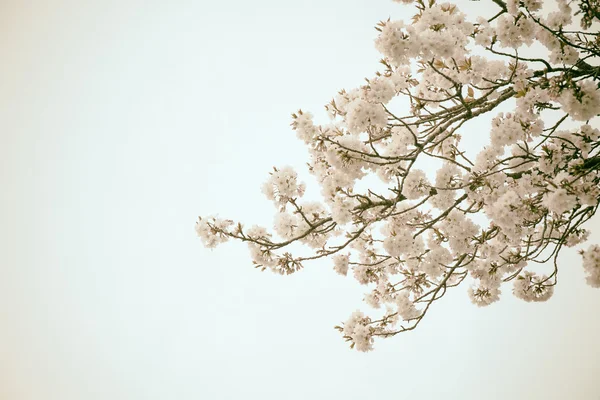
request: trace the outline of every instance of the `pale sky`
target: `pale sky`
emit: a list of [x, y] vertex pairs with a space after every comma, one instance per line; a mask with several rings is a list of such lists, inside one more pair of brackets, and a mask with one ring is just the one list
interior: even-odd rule
[[[482, 310], [470, 304], [465, 285], [447, 293], [415, 331], [376, 343], [376, 351], [364, 354], [352, 351], [333, 328], [363, 304], [364, 289], [351, 279], [337, 276], [327, 262], [313, 263], [297, 275], [282, 277], [253, 269], [245, 245], [233, 242], [213, 251], [203, 248], [193, 229], [197, 216], [212, 214], [270, 226], [274, 209], [259, 191], [272, 166], [295, 165], [306, 180], [306, 152], [289, 127], [291, 113], [301, 107], [323, 117], [322, 108], [339, 89], [357, 86], [378, 69], [374, 26], [380, 19], [412, 17], [390, 0], [120, 1], [86, 0], [25, 1], [1, 0], [0, 5], [0, 181], [2, 185], [0, 275], [0, 400], [284, 399], [526, 399], [600, 399], [600, 312], [600, 291], [586, 285], [577, 249], [566, 249], [560, 258], [559, 284], [550, 302], [530, 305], [514, 298], [506, 285], [500, 302]], [[490, 15], [498, 9], [489, 1], [462, 3], [473, 12]], [[488, 133], [485, 124], [470, 132], [474, 141]], [[596, 229], [589, 243], [600, 243], [600, 230]], [[597, 217], [587, 226], [600, 228]]]

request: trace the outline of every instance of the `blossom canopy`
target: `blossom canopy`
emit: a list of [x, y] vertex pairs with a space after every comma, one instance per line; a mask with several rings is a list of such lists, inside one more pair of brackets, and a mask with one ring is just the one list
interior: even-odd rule
[[[195, 228], [203, 244], [211, 248], [231, 239], [247, 242], [254, 266], [281, 274], [293, 274], [313, 259], [328, 258], [337, 274], [349, 275], [369, 288], [364, 300], [373, 310], [370, 316], [358, 310], [337, 328], [354, 349], [370, 351], [376, 338], [392, 336], [416, 328], [434, 302], [441, 299], [450, 288], [464, 285], [473, 304], [484, 307], [499, 300], [503, 290], [511, 290], [516, 297], [530, 303], [549, 300], [557, 282], [560, 249], [579, 245], [590, 236], [584, 225], [597, 211], [600, 201], [600, 131], [596, 125], [600, 109], [600, 33], [594, 30], [600, 16], [600, 4], [594, 1], [493, 0], [497, 13], [472, 20], [455, 5], [428, 0], [403, 0], [401, 7], [417, 8], [410, 22], [389, 20], [378, 22], [375, 47], [381, 54], [381, 70], [359, 87], [340, 91], [325, 107], [330, 121], [318, 125], [311, 113], [300, 110], [292, 115], [292, 128], [310, 152], [309, 169], [321, 187], [321, 201], [303, 201], [306, 187], [292, 166], [274, 167], [262, 191], [276, 206], [273, 231], [261, 226], [250, 227], [217, 217], [200, 217]], [[460, 141], [476, 134], [468, 124], [483, 115], [490, 115], [489, 142], [472, 155]], [[600, 288], [600, 246], [594, 245], [580, 252], [588, 285]], [[539, 46], [545, 57], [524, 57], [527, 46]], [[304, 255], [291, 250], [294, 244], [303, 244]]]

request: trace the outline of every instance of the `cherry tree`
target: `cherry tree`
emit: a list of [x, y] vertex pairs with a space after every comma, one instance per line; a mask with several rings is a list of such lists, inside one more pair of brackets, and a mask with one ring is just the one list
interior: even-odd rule
[[[582, 227], [597, 211], [600, 200], [600, 130], [593, 126], [600, 111], [599, 73], [600, 35], [595, 29], [600, 17], [600, 3], [594, 0], [543, 2], [539, 0], [493, 0], [498, 13], [470, 21], [456, 5], [429, 0], [401, 0], [414, 14], [410, 22], [389, 19], [378, 23], [375, 46], [382, 55], [380, 71], [358, 88], [340, 91], [325, 107], [330, 119], [324, 124], [316, 124], [311, 113], [300, 110], [293, 114], [292, 128], [310, 151], [309, 169], [321, 186], [322, 201], [302, 201], [305, 187], [292, 167], [274, 168], [261, 191], [277, 206], [273, 232], [261, 226], [250, 227], [214, 216], [200, 217], [195, 229], [206, 248], [234, 239], [247, 243], [254, 266], [281, 274], [296, 273], [312, 260], [328, 258], [337, 274], [350, 275], [369, 288], [364, 300], [373, 309], [370, 316], [356, 310], [338, 329], [352, 347], [364, 352], [372, 349], [375, 338], [388, 337], [417, 328], [434, 302], [440, 300], [451, 287], [466, 286], [471, 301], [481, 307], [499, 300], [502, 290], [511, 290], [515, 296], [530, 303], [549, 300], [556, 285], [560, 250], [585, 242], [590, 232]], [[491, 126], [484, 132], [490, 141], [475, 154], [468, 154], [460, 140], [474, 134], [471, 121], [491, 112]], [[581, 253], [588, 284], [600, 288], [600, 246], [593, 245]], [[539, 47], [545, 57], [526, 57], [528, 46]]]

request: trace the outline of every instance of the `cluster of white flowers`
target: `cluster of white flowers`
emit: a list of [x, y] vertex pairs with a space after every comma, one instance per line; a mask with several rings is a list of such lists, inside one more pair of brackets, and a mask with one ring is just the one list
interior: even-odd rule
[[424, 196], [429, 193], [430, 189], [430, 185], [425, 174], [422, 170], [412, 169], [406, 177], [404, 181], [404, 185], [403, 189], [406, 196], [409, 200], [414, 200]]
[[413, 237], [413, 231], [406, 229], [396, 218], [382, 228], [382, 232], [386, 237], [383, 242], [382, 248], [392, 257], [399, 257], [403, 255], [410, 256], [415, 256], [421, 254], [424, 249], [424, 243], [421, 236]]
[[313, 121], [313, 115], [308, 112], [303, 112], [300, 109], [297, 114], [292, 114], [294, 119], [291, 125], [294, 130], [296, 130], [298, 138], [307, 143], [311, 143], [314, 138], [318, 135], [318, 131]]
[[496, 147], [499, 146], [504, 146], [511, 145], [524, 138], [524, 132], [519, 120], [516, 120], [509, 112], [505, 117], [502, 113], [493, 119], [492, 128], [490, 133], [492, 145]]
[[596, 84], [592, 81], [587, 81], [577, 84], [577, 86], [570, 90], [564, 90], [562, 94], [558, 99], [565, 111], [569, 114], [572, 119], [579, 121], [586, 121], [594, 117], [600, 113], [600, 94]]
[[532, 272], [525, 272], [514, 281], [513, 293], [519, 298], [528, 302], [540, 302], [548, 300], [553, 295], [554, 287], [551, 282], [548, 282], [548, 276], [538, 276]]
[[230, 220], [223, 220], [213, 216], [214, 217], [199, 218], [199, 220], [195, 226], [196, 232], [205, 247], [210, 248], [215, 248], [216, 246], [229, 240], [229, 236], [227, 234], [229, 228], [234, 222]]
[[425, 9], [420, 13], [414, 24], [406, 26], [403, 21], [393, 21], [381, 22], [378, 29], [382, 32], [376, 41], [376, 48], [395, 65], [400, 66], [409, 64], [410, 59], [420, 57], [427, 59], [434, 57], [450, 57], [461, 58], [466, 52], [466, 46], [468, 42], [468, 37], [473, 31], [474, 25], [466, 21], [465, 16], [454, 5], [446, 4], [441, 5], [435, 4]]
[[363, 100], [359, 98], [349, 103], [346, 108], [346, 124], [350, 133], [359, 133], [365, 131], [367, 127], [371, 126], [378, 127], [385, 127], [387, 124], [387, 116], [384, 109], [381, 105]]
[[334, 266], [334, 269], [338, 274], [343, 275], [347, 275], [349, 264], [349, 255], [343, 255], [339, 254], [333, 257]]
[[[368, 102], [376, 104], [379, 103], [385, 104], [389, 103], [396, 94], [395, 84], [388, 79], [377, 77], [371, 80], [370, 79], [368, 86], [363, 87], [364, 95], [363, 95]], [[387, 118], [387, 114], [385, 117]]]
[[[426, 0], [400, 0], [416, 5], [418, 12], [410, 23], [389, 20], [378, 23], [375, 45], [384, 57], [380, 62], [385, 68], [358, 88], [340, 91], [325, 107], [330, 119], [327, 124], [315, 124], [312, 114], [300, 110], [293, 114], [292, 127], [309, 150], [309, 170], [321, 186], [322, 202], [300, 202], [306, 188], [291, 166], [273, 170], [262, 191], [279, 208], [274, 221], [274, 234], [259, 226], [246, 229], [227, 220], [203, 217], [195, 227], [204, 245], [212, 248], [230, 238], [247, 242], [255, 266], [283, 274], [295, 272], [310, 260], [330, 257], [335, 273], [349, 275], [370, 289], [363, 300], [382, 315], [375, 319], [356, 311], [338, 330], [360, 351], [371, 351], [375, 337], [387, 337], [416, 328], [431, 305], [449, 290], [467, 280], [468, 295], [474, 304], [485, 307], [499, 300], [505, 284], [512, 282], [514, 296], [529, 302], [545, 301], [553, 295], [561, 248], [581, 244], [590, 234], [581, 226], [595, 214], [600, 202], [600, 132], [592, 122], [600, 113], [600, 92], [596, 84], [600, 71], [595, 32], [581, 31], [576, 35], [562, 29], [573, 21], [573, 3], [557, 0], [558, 10], [545, 14], [540, 0], [509, 0], [496, 16], [471, 22], [455, 5]], [[470, 134], [463, 124], [474, 117], [513, 104], [514, 110], [495, 114], [489, 132], [490, 143], [477, 154], [468, 154], [461, 146], [461, 137]], [[581, 253], [589, 285], [600, 287], [600, 245]], [[546, 60], [523, 58], [521, 48], [538, 42], [549, 52]], [[529, 266], [555, 257], [547, 275], [532, 273]], [[286, 249], [295, 242], [311, 250], [308, 255], [294, 256]], [[423, 171], [428, 163], [439, 166], [434, 179]], [[395, 97], [405, 98], [406, 109], [396, 106]]]
[[577, 205], [577, 200], [576, 196], [570, 195], [565, 188], [561, 188], [554, 191], [547, 192], [544, 196], [543, 204], [551, 211], [559, 215], [571, 210]]
[[397, 306], [397, 312], [403, 320], [409, 321], [417, 318], [422, 314], [416, 307], [413, 301], [411, 300], [406, 292], [401, 292], [396, 295], [395, 302]]
[[505, 47], [518, 48], [525, 44], [530, 46], [533, 42], [533, 39], [536, 32], [536, 24], [529, 18], [527, 18], [522, 14], [515, 16], [505, 14], [498, 18], [496, 33], [500, 44]]
[[306, 184], [297, 182], [297, 174], [291, 167], [287, 166], [280, 169], [276, 169], [271, 173], [270, 178], [263, 186], [262, 190], [268, 199], [272, 200], [279, 205], [285, 205], [291, 199], [301, 197], [304, 193]]
[[468, 292], [469, 296], [473, 303], [479, 306], [485, 306], [489, 305], [494, 302], [499, 300], [501, 292], [499, 286], [499, 284], [485, 285], [482, 284], [477, 287], [469, 287]]
[[344, 336], [350, 339], [358, 351], [369, 351], [373, 349], [373, 342], [374, 342], [372, 329], [369, 327], [370, 319], [365, 317], [363, 313], [359, 311], [355, 311], [344, 324], [343, 331]]
[[582, 251], [581, 253], [583, 257], [583, 267], [586, 273], [586, 279], [589, 285], [593, 287], [600, 288], [600, 245], [591, 245], [586, 251]]

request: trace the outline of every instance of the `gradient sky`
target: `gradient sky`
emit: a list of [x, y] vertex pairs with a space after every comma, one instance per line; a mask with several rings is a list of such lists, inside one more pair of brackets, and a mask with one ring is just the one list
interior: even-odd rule
[[[303, 167], [307, 153], [290, 128], [290, 114], [301, 107], [323, 117], [322, 108], [339, 89], [355, 87], [376, 71], [379, 57], [373, 46], [375, 22], [388, 17], [411, 17], [389, 0], [122, 1], [34, 1], [1, 0], [0, 5], [0, 181], [2, 185], [0, 273], [0, 400], [282, 399], [552, 399], [600, 399], [600, 313], [600, 291], [587, 287], [576, 249], [566, 249], [560, 258], [559, 284], [550, 302], [530, 305], [514, 298], [506, 286], [500, 302], [482, 310], [470, 304], [465, 287], [454, 290], [433, 307], [417, 330], [376, 344], [376, 351], [365, 354], [350, 350], [333, 328], [360, 306], [363, 290], [354, 280], [336, 275], [327, 261], [314, 263], [297, 275], [282, 277], [253, 269], [245, 246], [234, 242], [212, 251], [203, 248], [193, 229], [197, 216], [214, 213], [249, 223], [271, 224], [274, 209], [259, 191], [272, 166], [289, 164]], [[485, 1], [464, 3], [474, 13], [496, 13], [495, 4]], [[464, 140], [476, 141], [488, 135], [486, 124], [474, 128]], [[600, 230], [594, 231], [590, 242], [600, 243]], [[318, 192], [301, 168], [312, 192]], [[600, 228], [598, 217], [587, 226]]]

